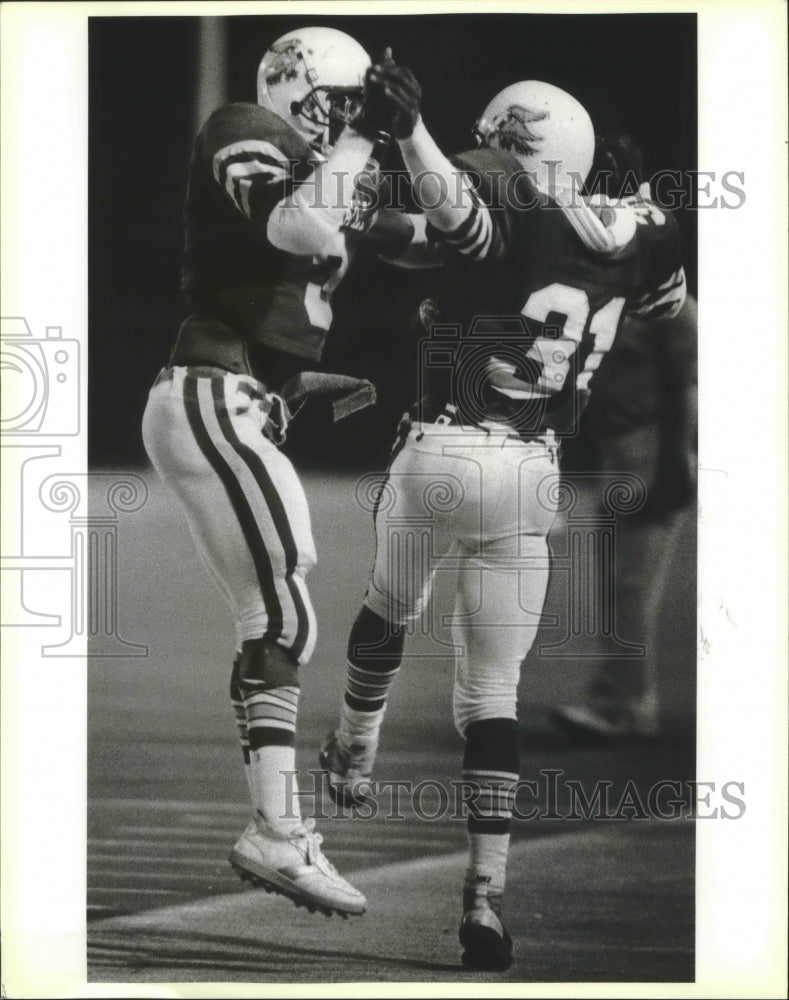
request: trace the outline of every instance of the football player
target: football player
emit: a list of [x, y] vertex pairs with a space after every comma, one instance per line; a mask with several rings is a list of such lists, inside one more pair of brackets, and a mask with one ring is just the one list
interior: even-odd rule
[[478, 148], [447, 160], [420, 117], [421, 88], [409, 69], [389, 64], [370, 75], [392, 103], [393, 128], [432, 236], [448, 248], [437, 294], [441, 321], [424, 347], [424, 394], [403, 424], [376, 511], [376, 561], [364, 602], [349, 637], [347, 682], [339, 725], [319, 753], [334, 799], [355, 806], [366, 800], [386, 701], [401, 661], [406, 627], [421, 616], [440, 562], [456, 567], [454, 721], [465, 742], [463, 774], [467, 790], [468, 862], [462, 896], [461, 940], [465, 967], [504, 969], [512, 962], [512, 942], [501, 918], [514, 790], [520, 768], [516, 700], [520, 666], [534, 639], [548, 580], [547, 536], [558, 507], [557, 454], [560, 437], [573, 431], [597, 370], [627, 308], [673, 310], [681, 306], [685, 288], [674, 222], [611, 203], [592, 204], [580, 195], [594, 156], [594, 130], [587, 111], [571, 95], [546, 83], [526, 80], [506, 88], [489, 102], [477, 124]]
[[[556, 719], [578, 736], [609, 740], [658, 735], [660, 728], [660, 704], [655, 658], [657, 613], [669, 579], [672, 562], [685, 517], [692, 511], [695, 494], [697, 435], [697, 305], [689, 294], [679, 314], [665, 320], [658, 310], [649, 310], [649, 321], [640, 319], [637, 308], [626, 317], [598, 378], [578, 435], [565, 444], [562, 466], [579, 495], [574, 515], [597, 516], [606, 514], [605, 491], [621, 472], [637, 475], [646, 489], [646, 502], [640, 508], [617, 519], [614, 576], [617, 636], [644, 647], [643, 656], [627, 656], [597, 640], [587, 653], [601, 658], [580, 703], [557, 706]], [[589, 187], [632, 204], [636, 212], [648, 212], [659, 225], [665, 213], [653, 202], [640, 151], [630, 136], [612, 135], [599, 137]], [[609, 474], [588, 476], [589, 471]]]
[[230, 861], [244, 879], [326, 913], [361, 914], [366, 900], [324, 857], [313, 819], [302, 820], [295, 781], [294, 745], [299, 694], [299, 667], [308, 661], [316, 642], [316, 622], [305, 579], [316, 558], [305, 493], [289, 460], [279, 450], [291, 412], [311, 390], [360, 389], [344, 402], [345, 413], [367, 397], [355, 381], [303, 372], [320, 359], [332, 318], [330, 296], [346, 271], [354, 238], [365, 228], [365, 206], [358, 198], [374, 146], [392, 116], [380, 90], [364, 84], [371, 60], [356, 40], [337, 30], [315, 26], [292, 31], [275, 42], [263, 56], [257, 76], [257, 103], [232, 103], [211, 114], [194, 143], [185, 210], [185, 244], [182, 285], [187, 313], [167, 364], [152, 387], [143, 421], [143, 438], [152, 464], [180, 501], [199, 552], [235, 615], [237, 652], [230, 687], [254, 815], [232, 851]]

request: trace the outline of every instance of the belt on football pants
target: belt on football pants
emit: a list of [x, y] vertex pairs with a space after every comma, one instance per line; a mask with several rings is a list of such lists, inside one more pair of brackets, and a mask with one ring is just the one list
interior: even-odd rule
[[286, 403], [280, 395], [269, 391], [263, 383], [249, 375], [232, 373], [223, 368], [212, 366], [176, 366], [162, 368], [155, 379], [154, 386], [173, 381], [176, 369], [181, 368], [194, 378], [223, 379], [232, 376], [236, 383], [236, 390], [259, 403], [263, 419], [261, 433], [273, 443], [278, 446], [284, 442], [286, 429], [290, 419], [290, 413]]
[[417, 440], [425, 433], [433, 434], [440, 433], [443, 428], [452, 427], [461, 432], [484, 432], [491, 437], [501, 436], [507, 440], [513, 440], [525, 444], [539, 444], [549, 447], [557, 447], [558, 443], [553, 428], [546, 428], [541, 432], [530, 435], [521, 434], [512, 426], [495, 421], [487, 421], [475, 424], [459, 420], [455, 409], [450, 403], [441, 414], [432, 421], [414, 420], [409, 413], [405, 413], [398, 428], [398, 437], [413, 434]]
[[[332, 401], [333, 420], [336, 422], [376, 402], [376, 388], [370, 381], [340, 374], [304, 371], [288, 380], [278, 393], [268, 390], [264, 383], [250, 375], [231, 373], [222, 368], [211, 366], [186, 366], [191, 374], [198, 377], [216, 378], [231, 375], [238, 380], [239, 388], [264, 403], [266, 411], [266, 422], [263, 428], [265, 434], [276, 444], [284, 442], [286, 427], [310, 397], [319, 395], [328, 396]], [[160, 371], [154, 384], [173, 380], [173, 367], [166, 367]]]

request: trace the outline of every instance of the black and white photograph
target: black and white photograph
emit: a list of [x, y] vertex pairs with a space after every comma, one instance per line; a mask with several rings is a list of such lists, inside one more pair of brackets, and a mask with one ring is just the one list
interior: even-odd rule
[[523, 994], [599, 995], [631, 985], [633, 995], [780, 997], [785, 986], [786, 789], [785, 545], [785, 477], [786, 247], [785, 8], [778, 4], [519, 4], [495, 11], [465, 4], [4, 4], [3, 549], [3, 772], [5, 996], [76, 995], [169, 996], [223, 985], [224, 995], [348, 995], [352, 989], [394, 996], [398, 983], [477, 996], [522, 984]]

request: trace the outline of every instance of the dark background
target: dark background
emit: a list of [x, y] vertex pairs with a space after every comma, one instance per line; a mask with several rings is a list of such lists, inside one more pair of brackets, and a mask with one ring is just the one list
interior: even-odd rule
[[[150, 383], [165, 360], [181, 319], [179, 292], [181, 218], [190, 152], [195, 132], [195, 102], [198, 83], [200, 18], [129, 17], [89, 19], [89, 459], [92, 465], [144, 463], [139, 427]], [[517, 79], [540, 78], [568, 90], [586, 106], [598, 131], [627, 130], [642, 144], [650, 173], [660, 169], [691, 171], [697, 167], [696, 24], [695, 15], [463, 15], [318, 17], [224, 17], [227, 99], [254, 101], [258, 61], [272, 40], [300, 25], [321, 24], [339, 28], [356, 37], [374, 58], [389, 44], [396, 59], [411, 66], [422, 83], [424, 121], [447, 154], [471, 147], [470, 126], [493, 95]], [[421, 298], [430, 291], [430, 273], [403, 272], [360, 256], [334, 297], [335, 318], [324, 367], [371, 377], [379, 389], [379, 405], [333, 426], [319, 403], [313, 402], [292, 426], [287, 451], [300, 462], [373, 466], [384, 461], [397, 419], [414, 395], [415, 343], [408, 322]], [[687, 208], [678, 211], [690, 290], [696, 291], [696, 214]], [[397, 151], [392, 151], [383, 165], [398, 168]]]

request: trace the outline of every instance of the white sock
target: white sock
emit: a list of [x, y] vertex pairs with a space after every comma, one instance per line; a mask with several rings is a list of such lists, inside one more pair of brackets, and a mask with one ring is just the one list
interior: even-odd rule
[[250, 757], [250, 763], [244, 765], [244, 771], [250, 797], [254, 805], [255, 799], [255, 776]]
[[267, 745], [251, 751], [248, 769], [253, 804], [259, 819], [278, 832], [289, 833], [302, 822], [296, 776], [295, 749], [291, 746]]
[[488, 834], [468, 832], [469, 861], [466, 873], [466, 887], [473, 888], [478, 880], [485, 880], [491, 889], [500, 893], [505, 889], [506, 871], [510, 834]]
[[351, 746], [361, 744], [367, 749], [376, 747], [382, 722], [385, 712], [385, 707], [373, 712], [363, 712], [352, 708], [343, 700], [340, 717], [339, 739], [347, 751]]

